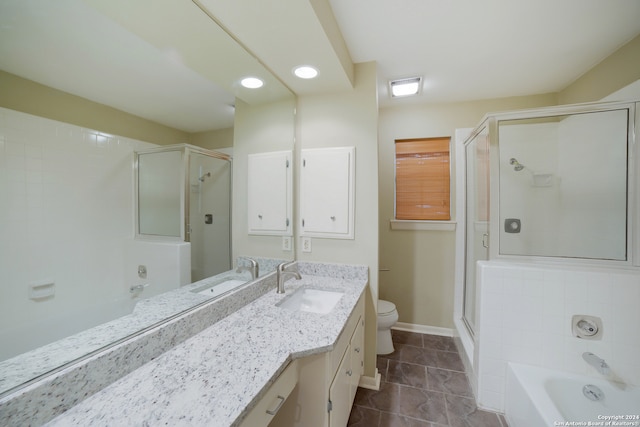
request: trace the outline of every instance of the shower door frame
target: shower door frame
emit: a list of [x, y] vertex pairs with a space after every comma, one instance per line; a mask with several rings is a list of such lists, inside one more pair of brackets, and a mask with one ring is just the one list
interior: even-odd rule
[[[191, 242], [191, 184], [190, 180], [191, 172], [191, 166], [190, 161], [192, 153], [204, 155], [204, 156], [229, 162], [229, 218], [228, 241], [229, 255], [228, 264], [230, 269], [233, 265], [233, 241], [232, 237], [233, 225], [233, 217], [232, 213], [233, 205], [232, 201], [233, 193], [233, 160], [231, 156], [218, 152], [194, 146], [187, 144], [183, 144], [185, 148], [183, 155], [183, 169], [185, 172], [183, 178], [183, 191], [184, 199], [183, 203], [184, 209], [183, 213], [184, 219], [183, 226], [184, 242]], [[190, 266], [193, 268], [193, 259]]]
[[500, 121], [543, 118], [628, 109], [627, 150], [627, 190], [626, 213], [626, 260], [619, 260], [532, 255], [509, 255], [500, 253], [499, 240], [489, 240], [489, 260], [499, 260], [525, 262], [540, 262], [550, 264], [569, 264], [583, 266], [625, 268], [640, 267], [640, 255], [638, 251], [640, 243], [640, 220], [634, 218], [633, 212], [640, 213], [639, 197], [637, 193], [640, 189], [637, 183], [639, 176], [636, 163], [637, 151], [637, 142], [636, 131], [638, 120], [638, 109], [635, 101], [622, 101], [618, 102], [600, 102], [548, 107], [487, 115], [485, 119], [489, 128], [490, 162], [490, 193], [489, 234], [498, 237], [501, 229], [500, 218], [500, 187], [499, 150], [500, 144], [498, 130]]

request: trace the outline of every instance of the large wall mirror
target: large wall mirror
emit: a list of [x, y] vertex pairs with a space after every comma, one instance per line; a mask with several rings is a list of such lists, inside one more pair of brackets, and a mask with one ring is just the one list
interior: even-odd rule
[[[185, 253], [185, 242], [172, 246], [136, 247], [134, 201], [134, 153], [174, 144], [186, 144], [222, 152], [232, 157], [232, 260], [240, 256], [291, 259], [294, 252], [284, 252], [278, 236], [248, 236], [246, 223], [248, 154], [293, 149], [295, 96], [195, 2], [168, 0], [10, 0], [0, 3], [0, 142], [0, 251], [0, 349], [0, 396], [141, 329], [133, 327], [118, 335], [101, 337], [92, 348], [52, 354], [60, 341], [132, 314], [140, 301], [155, 293], [174, 291], [186, 283], [169, 263], [161, 262], [167, 288], [144, 288], [142, 275], [154, 273], [140, 268], [133, 253], [151, 256], [164, 253], [179, 263]], [[240, 78], [253, 75], [265, 81], [263, 87], [254, 91], [240, 86]], [[193, 178], [208, 184], [215, 174], [204, 171]], [[154, 324], [164, 320], [155, 316]]]

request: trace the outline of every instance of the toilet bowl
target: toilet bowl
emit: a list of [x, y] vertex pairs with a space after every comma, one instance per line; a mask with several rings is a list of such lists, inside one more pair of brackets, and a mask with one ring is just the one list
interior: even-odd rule
[[398, 320], [398, 313], [394, 304], [388, 301], [382, 300], [378, 300], [377, 329], [377, 355], [383, 355], [393, 353], [394, 349], [391, 334], [391, 328]]

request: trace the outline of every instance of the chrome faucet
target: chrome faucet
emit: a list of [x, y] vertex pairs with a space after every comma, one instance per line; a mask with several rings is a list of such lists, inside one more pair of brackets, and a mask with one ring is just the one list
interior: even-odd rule
[[583, 352], [582, 357], [587, 363], [595, 368], [600, 374], [605, 375], [609, 375], [610, 371], [609, 365], [605, 361], [605, 360], [600, 358], [596, 355], [590, 352]]
[[281, 294], [285, 293], [284, 288], [284, 282], [289, 274], [290, 275], [294, 276], [297, 280], [301, 280], [301, 275], [296, 271], [286, 271], [284, 270], [296, 262], [294, 261], [288, 262], [290, 263], [284, 262], [279, 264], [276, 269], [277, 273], [276, 279], [277, 281], [277, 293]]
[[252, 280], [255, 280], [259, 275], [259, 266], [257, 262], [253, 259], [249, 258], [248, 259], [250, 266], [240, 266], [240, 264], [237, 268], [236, 273], [240, 273], [243, 271], [248, 271], [250, 272], [252, 276]]

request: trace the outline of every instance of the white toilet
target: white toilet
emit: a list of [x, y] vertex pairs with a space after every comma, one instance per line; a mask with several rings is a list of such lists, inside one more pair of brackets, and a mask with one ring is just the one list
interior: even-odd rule
[[394, 349], [391, 334], [391, 328], [398, 320], [398, 313], [395, 304], [385, 300], [378, 300], [377, 329], [377, 355], [383, 355], [393, 353]]

